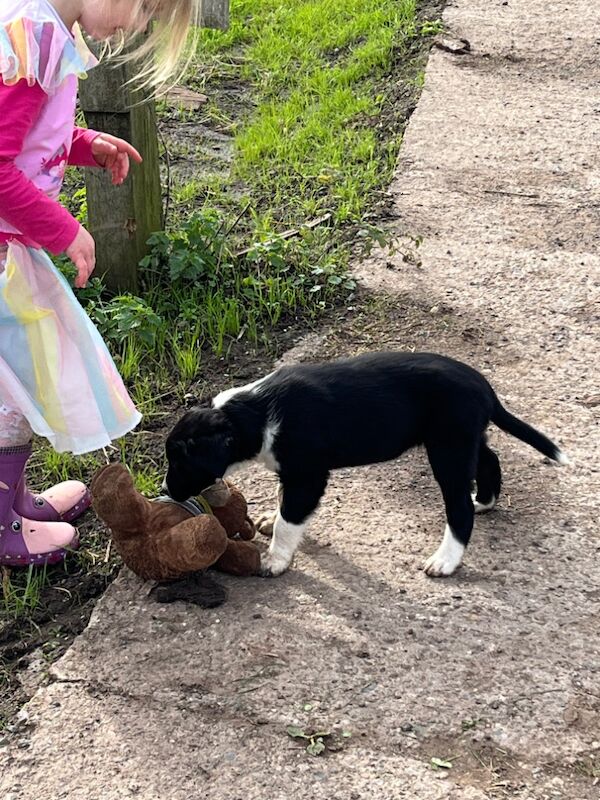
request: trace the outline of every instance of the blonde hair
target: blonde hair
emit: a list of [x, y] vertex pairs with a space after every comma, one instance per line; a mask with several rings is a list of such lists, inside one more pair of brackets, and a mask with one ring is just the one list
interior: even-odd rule
[[185, 70], [194, 52], [193, 40], [190, 44], [188, 34], [191, 26], [199, 24], [202, 0], [131, 0], [134, 6], [133, 17], [134, 21], [139, 20], [138, 30], [142, 29], [148, 16], [148, 6], [152, 11], [152, 23], [148, 34], [139, 45], [139, 34], [123, 32], [116, 47], [111, 48], [112, 53], [117, 54], [122, 61], [132, 61], [139, 65], [134, 81], [137, 88], [154, 87], [159, 93], [165, 91], [177, 81]]

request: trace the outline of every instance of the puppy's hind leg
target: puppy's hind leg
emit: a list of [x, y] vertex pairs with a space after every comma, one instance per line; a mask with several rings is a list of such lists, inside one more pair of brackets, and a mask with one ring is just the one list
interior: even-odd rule
[[[274, 526], [278, 516], [279, 510], [275, 512], [263, 515], [256, 521], [256, 528], [259, 533], [270, 539], [273, 535]], [[279, 485], [277, 490], [278, 510], [281, 505], [283, 493], [281, 485]]]
[[259, 533], [268, 538], [272, 538], [274, 527], [279, 511], [273, 513], [264, 515], [259, 518], [256, 523], [256, 528]]
[[318, 479], [314, 476], [304, 479], [295, 478], [291, 479], [282, 476], [281, 481], [280, 507], [275, 518], [272, 537], [268, 551], [261, 558], [261, 576], [272, 577], [282, 574], [289, 566], [308, 525], [308, 519], [317, 507], [326, 487], [328, 475]]
[[501, 469], [498, 457], [486, 444], [485, 435], [480, 441], [476, 479], [477, 490], [473, 498], [475, 513], [483, 513], [493, 509], [500, 494], [502, 480]]
[[426, 562], [424, 567], [426, 574], [432, 577], [451, 576], [460, 565], [471, 535], [474, 517], [474, 510], [470, 492], [470, 486], [475, 474], [477, 446], [471, 447], [467, 442], [457, 441], [453, 443], [447, 442], [443, 444], [438, 443], [427, 445], [427, 451], [434, 475], [440, 486], [445, 503], [447, 522], [442, 542], [436, 551]]

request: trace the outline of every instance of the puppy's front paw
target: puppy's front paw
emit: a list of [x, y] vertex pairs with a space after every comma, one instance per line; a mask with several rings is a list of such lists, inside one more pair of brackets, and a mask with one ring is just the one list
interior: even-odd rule
[[430, 577], [445, 577], [453, 574], [457, 567], [457, 565], [445, 558], [443, 554], [441, 556], [438, 551], [428, 558], [423, 567], [426, 574]]
[[436, 551], [424, 564], [424, 570], [429, 577], [437, 577], [448, 576], [454, 573], [461, 563], [465, 549], [464, 545], [458, 541], [449, 525], [447, 524], [442, 542]]
[[261, 556], [260, 576], [265, 577], [276, 577], [286, 571], [290, 563], [280, 556], [268, 552]]
[[273, 534], [273, 530], [275, 521], [277, 514], [268, 514], [260, 517], [256, 523], [256, 528], [259, 533], [266, 537], [271, 538]]

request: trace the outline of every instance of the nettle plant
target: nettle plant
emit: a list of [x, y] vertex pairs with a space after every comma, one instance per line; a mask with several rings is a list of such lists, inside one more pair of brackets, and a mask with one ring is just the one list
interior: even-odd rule
[[217, 288], [220, 267], [230, 260], [231, 255], [216, 212], [209, 211], [199, 215], [193, 216], [180, 230], [168, 233], [160, 232], [153, 234], [148, 241], [151, 251], [140, 263], [151, 284], [163, 283], [166, 276], [171, 283], [180, 283], [204, 281], [207, 289]]
[[[262, 227], [254, 220], [259, 240], [242, 251], [234, 251], [232, 227], [215, 210], [205, 210], [193, 216], [176, 231], [155, 233], [149, 240], [150, 252], [140, 263], [140, 296], [125, 294], [106, 299], [102, 281], [94, 279], [78, 295], [119, 363], [119, 368], [126, 379], [134, 376], [147, 365], [154, 370], [159, 363], [170, 373], [173, 367], [185, 382], [197, 375], [203, 348], [209, 348], [218, 354], [223, 353], [231, 341], [245, 337], [253, 343], [269, 339], [272, 327], [288, 314], [317, 315], [339, 292], [347, 296], [355, 289], [354, 281], [345, 274], [344, 264], [330, 250], [330, 238], [327, 231], [298, 230], [292, 238], [272, 233], [269, 223]], [[58, 265], [69, 279], [74, 278], [74, 268], [63, 258]]]
[[88, 309], [105, 338], [121, 346], [125, 344], [129, 338], [133, 337], [148, 348], [152, 348], [155, 344], [164, 320], [142, 298], [129, 294], [124, 294], [116, 297], [106, 303], [90, 300], [88, 304]]
[[206, 210], [194, 216], [176, 232], [154, 234], [149, 241], [151, 252], [141, 263], [143, 281], [147, 288], [148, 300], [157, 313], [172, 321], [171, 337], [176, 353], [182, 346], [186, 351], [198, 341], [219, 353], [224, 350], [226, 339], [246, 337], [255, 342], [259, 340], [261, 327], [276, 325], [284, 314], [299, 312], [312, 314], [322, 309], [340, 287], [350, 292], [355, 285], [340, 273], [340, 267], [331, 259], [315, 267], [312, 261], [315, 257], [310, 232], [299, 231], [293, 240], [265, 232], [260, 240], [239, 253], [233, 249], [232, 226], [228, 227], [216, 211]]

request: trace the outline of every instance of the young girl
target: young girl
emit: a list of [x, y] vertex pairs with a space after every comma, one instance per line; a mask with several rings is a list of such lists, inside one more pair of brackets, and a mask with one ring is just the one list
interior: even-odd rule
[[123, 139], [74, 127], [77, 81], [97, 62], [85, 44], [80, 27], [96, 40], [124, 39], [146, 29], [151, 19], [157, 20], [152, 34], [136, 55], [147, 59], [138, 72], [143, 82], [158, 84], [165, 81], [176, 65], [199, 0], [2, 0], [0, 7], [0, 565], [55, 563], [78, 543], [76, 530], [70, 523], [89, 506], [90, 498], [84, 483], [66, 481], [34, 497], [25, 486], [24, 471], [30, 453], [32, 431], [49, 439], [56, 450], [79, 454], [98, 449], [133, 429], [141, 418], [128, 395], [104, 343], [67, 284], [42, 248], [54, 254], [65, 252], [77, 269], [76, 287], [84, 287], [95, 265], [94, 239], [57, 201], [66, 164], [107, 168], [114, 184], [121, 184], [128, 174], [130, 157], [139, 162], [141, 155]]

